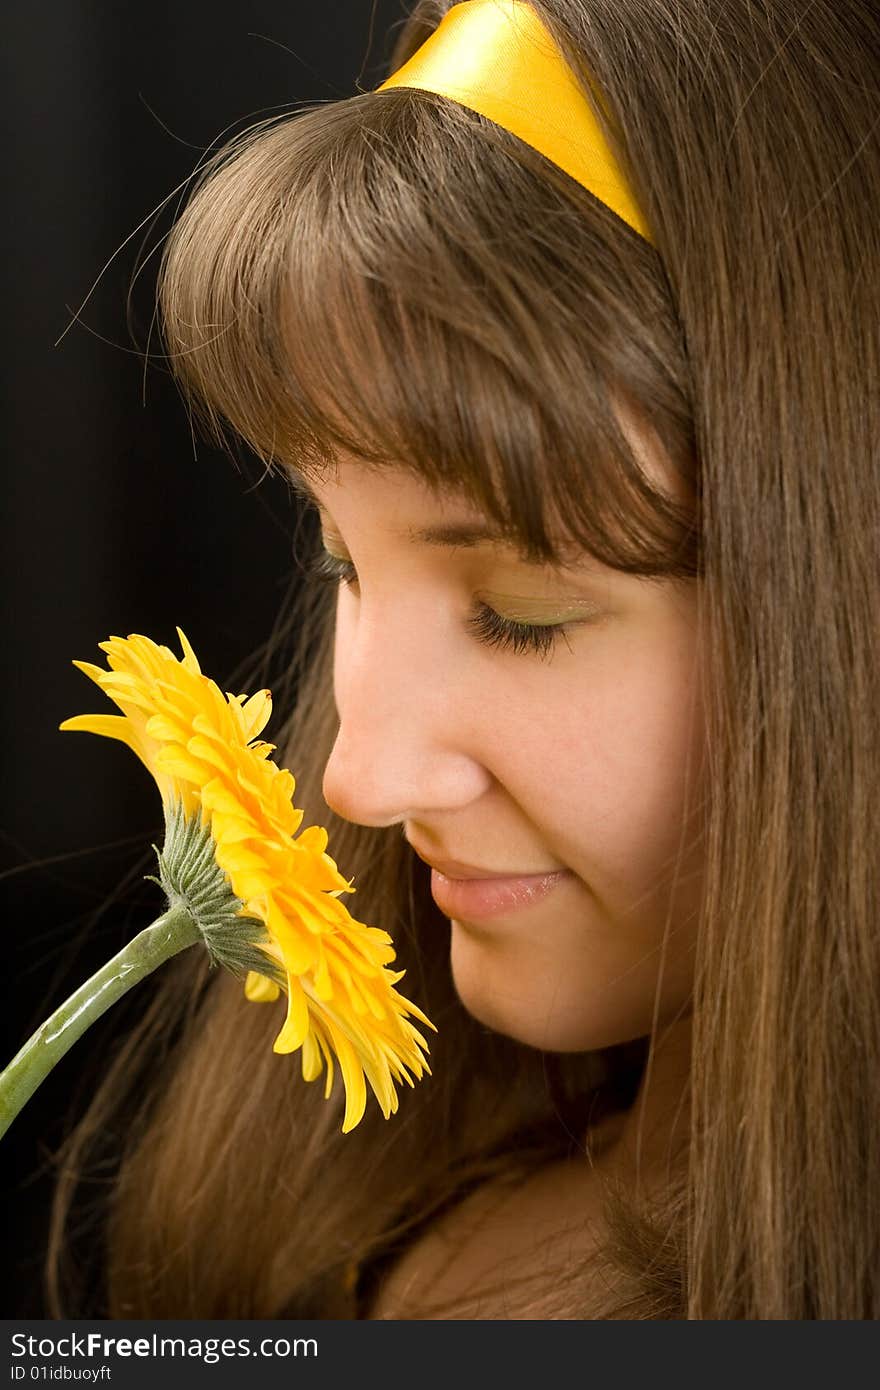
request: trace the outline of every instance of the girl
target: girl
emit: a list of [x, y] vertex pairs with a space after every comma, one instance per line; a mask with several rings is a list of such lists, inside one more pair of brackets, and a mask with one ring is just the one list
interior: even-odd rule
[[[876, 548], [880, 525], [880, 164], [877, 126], [880, 23], [870, 0], [468, 0], [418, 0], [396, 39], [391, 76], [418, 53], [471, 87], [453, 96], [422, 67], [394, 85], [261, 123], [212, 160], [166, 246], [160, 300], [171, 363], [194, 408], [218, 436], [228, 426], [290, 480], [321, 519], [321, 548], [295, 614], [297, 698], [281, 737], [307, 819], [327, 826], [333, 856], [357, 885], [356, 915], [392, 932], [409, 994], [438, 1026], [426, 1077], [386, 1122], [376, 1106], [345, 1136], [339, 1088], [329, 1100], [272, 1050], [278, 1006], [248, 1004], [238, 983], [190, 951], [169, 964], [142, 1028], [128, 1040], [70, 1142], [53, 1214], [48, 1283], [59, 1315], [65, 1219], [92, 1136], [127, 1134], [107, 1225], [107, 1317], [857, 1319], [880, 1316], [880, 1129], [875, 1092], [880, 1066], [880, 881], [873, 815], [880, 784]], [[509, 119], [478, 104], [493, 80], [515, 96]], [[568, 110], [601, 132], [588, 150]], [[544, 115], [560, 139], [541, 148]]]

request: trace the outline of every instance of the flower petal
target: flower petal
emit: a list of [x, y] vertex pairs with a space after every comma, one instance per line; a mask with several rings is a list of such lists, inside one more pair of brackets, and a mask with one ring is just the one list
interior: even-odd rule
[[280, 993], [279, 986], [264, 976], [250, 969], [247, 974], [245, 982], [245, 994], [247, 999], [254, 1002], [271, 1002], [278, 998]]
[[200, 674], [201, 670], [199, 663], [193, 650], [188, 640], [179, 625], [176, 630], [184, 656], [183, 664], [195, 674]]
[[240, 707], [243, 719], [244, 739], [249, 742], [262, 732], [272, 713], [272, 698], [270, 690], [260, 690], [253, 695]]
[[305, 993], [296, 978], [288, 978], [288, 1003], [286, 1020], [273, 1045], [273, 1050], [278, 1053], [289, 1053], [302, 1046], [310, 1027], [308, 1002]]
[[68, 718], [59, 725], [60, 731], [84, 731], [94, 733], [121, 741], [136, 751], [136, 742], [130, 721], [126, 717], [121, 716], [94, 714], [96, 715], [81, 715]]

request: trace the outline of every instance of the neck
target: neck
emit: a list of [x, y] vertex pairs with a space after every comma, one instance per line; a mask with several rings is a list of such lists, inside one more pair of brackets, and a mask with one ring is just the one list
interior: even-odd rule
[[647, 1059], [637, 1095], [629, 1109], [609, 1122], [609, 1139], [592, 1164], [599, 1171], [620, 1178], [628, 1187], [641, 1188], [665, 1181], [673, 1159], [687, 1141], [689, 1112], [689, 1077], [691, 1057], [691, 1019], [690, 1014], [658, 1030]]

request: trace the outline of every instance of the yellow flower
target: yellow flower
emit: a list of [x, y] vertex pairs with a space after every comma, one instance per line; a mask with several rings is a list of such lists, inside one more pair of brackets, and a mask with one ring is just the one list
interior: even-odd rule
[[82, 715], [62, 722], [62, 730], [86, 730], [123, 741], [142, 759], [160, 787], [169, 831], [176, 818], [193, 832], [197, 826], [209, 831], [215, 860], [241, 905], [237, 914], [260, 922], [258, 959], [266, 959], [266, 972], [248, 969], [244, 990], [249, 1001], [275, 1000], [280, 992], [276, 980], [286, 981], [287, 1017], [273, 1045], [277, 1054], [302, 1049], [302, 1073], [307, 1082], [318, 1078], [326, 1062], [325, 1097], [331, 1094], [336, 1054], [347, 1096], [343, 1132], [351, 1131], [364, 1114], [368, 1081], [386, 1118], [398, 1109], [396, 1083], [431, 1073], [422, 1050], [428, 1044], [408, 1015], [437, 1031], [428, 1018], [394, 988], [406, 972], [387, 969], [396, 956], [388, 932], [355, 921], [338, 895], [356, 891], [326, 852], [328, 833], [316, 825], [300, 830], [303, 813], [293, 807], [295, 777], [269, 759], [276, 746], [257, 739], [271, 714], [271, 694], [267, 689], [250, 696], [225, 694], [203, 674], [186, 636], [177, 628], [183, 659], [144, 636], [113, 637], [99, 645], [108, 655], [109, 671], [87, 662], [75, 662], [117, 705], [122, 715]]

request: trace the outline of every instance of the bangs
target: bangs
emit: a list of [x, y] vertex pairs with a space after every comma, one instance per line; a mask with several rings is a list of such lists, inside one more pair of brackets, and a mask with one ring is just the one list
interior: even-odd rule
[[[479, 115], [432, 93], [402, 89], [361, 95], [260, 125], [235, 141], [209, 164], [164, 251], [159, 301], [170, 363], [194, 412], [212, 437], [225, 443], [228, 426], [266, 463], [317, 481], [346, 456], [368, 467], [411, 471], [438, 496], [459, 496], [478, 508], [528, 561], [564, 564], [583, 551], [613, 568], [640, 575], [694, 578], [699, 570], [698, 490], [684, 355], [655, 251], [603, 204], [527, 145]], [[661, 451], [672, 484], [651, 479], [645, 465], [647, 447]]]

